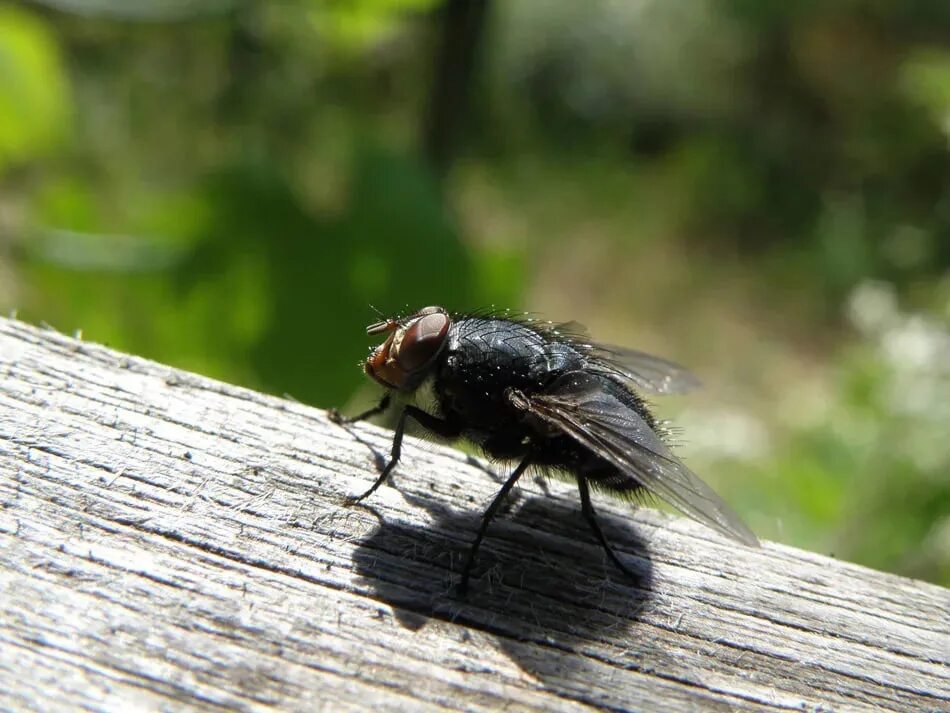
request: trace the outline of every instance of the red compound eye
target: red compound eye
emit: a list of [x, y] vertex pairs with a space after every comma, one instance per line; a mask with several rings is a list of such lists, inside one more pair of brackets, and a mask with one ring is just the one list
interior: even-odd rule
[[416, 372], [424, 368], [440, 351], [445, 341], [451, 321], [448, 315], [442, 310], [438, 308], [427, 308], [420, 312], [421, 316], [412, 323], [406, 330], [399, 345], [396, 359], [401, 369], [408, 373]]

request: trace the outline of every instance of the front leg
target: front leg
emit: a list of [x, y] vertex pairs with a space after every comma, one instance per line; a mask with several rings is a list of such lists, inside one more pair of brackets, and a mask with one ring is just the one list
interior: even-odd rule
[[349, 498], [349, 504], [358, 503], [370, 495], [384, 483], [398, 462], [401, 455], [401, 447], [407, 419], [411, 417], [425, 429], [443, 438], [457, 438], [461, 433], [461, 428], [456, 423], [438, 418], [415, 406], [409, 405], [403, 409], [395, 430], [390, 459], [372, 486], [364, 493], [356, 497]]
[[339, 425], [346, 425], [361, 421], [384, 412], [390, 407], [392, 393], [387, 391], [382, 397], [379, 403], [375, 406], [353, 417], [344, 417], [337, 408], [330, 408], [327, 413], [329, 420]]

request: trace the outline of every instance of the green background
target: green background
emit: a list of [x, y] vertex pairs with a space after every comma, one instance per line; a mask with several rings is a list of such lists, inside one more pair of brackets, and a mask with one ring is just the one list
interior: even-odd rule
[[765, 537], [950, 586], [950, 3], [934, 0], [710, 0], [564, 1], [308, 0], [59, 0], [0, 4], [0, 308], [110, 346], [323, 407], [359, 408], [375, 395], [357, 366], [370, 344], [362, 330], [377, 314], [440, 304], [456, 310], [503, 306], [585, 323], [595, 337], [666, 355], [693, 368], [707, 384], [702, 393], [655, 404], [679, 426], [680, 453]]

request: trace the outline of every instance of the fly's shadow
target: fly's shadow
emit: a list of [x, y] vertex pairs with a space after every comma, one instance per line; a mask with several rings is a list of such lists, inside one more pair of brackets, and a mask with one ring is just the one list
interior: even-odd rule
[[492, 633], [506, 653], [523, 669], [554, 686], [568, 685], [583, 665], [582, 657], [565, 655], [557, 640], [600, 639], [632, 625], [649, 606], [653, 580], [649, 550], [635, 523], [607, 514], [597, 514], [601, 527], [636, 579], [623, 574], [609, 561], [581, 513], [580, 503], [558, 498], [527, 495], [492, 522], [478, 555], [466, 598], [459, 598], [457, 587], [461, 569], [483, 513], [479, 507], [457, 512], [436, 501], [403, 493], [409, 503], [427, 513], [429, 523], [417, 526], [389, 521], [378, 508], [370, 508], [380, 516], [380, 525], [354, 552], [355, 567], [379, 599], [393, 606], [395, 619], [407, 629], [418, 630], [430, 619], [447, 620]]

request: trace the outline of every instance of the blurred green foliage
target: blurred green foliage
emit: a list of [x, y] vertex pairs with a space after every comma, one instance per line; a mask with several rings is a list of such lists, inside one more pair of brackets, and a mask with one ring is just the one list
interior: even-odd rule
[[950, 585], [950, 385], [950, 4], [923, 0], [713, 0], [569, 3], [562, 0], [492, 4], [484, 28], [466, 0], [299, 0], [287, 4], [255, 0], [57, 0], [0, 4], [0, 304], [28, 318], [169, 363], [327, 407], [347, 403], [364, 383], [357, 364], [369, 345], [360, 327], [384, 313], [435, 303], [461, 309], [491, 304], [536, 309], [558, 319], [582, 319], [603, 339], [661, 351], [698, 367], [712, 387], [681, 412], [689, 461], [739, 507], [762, 535]]
[[48, 153], [67, 131], [68, 96], [67, 83], [54, 34], [46, 25], [31, 14], [12, 7], [0, 7], [0, 170], [16, 161]]

